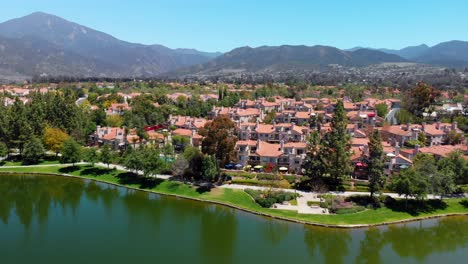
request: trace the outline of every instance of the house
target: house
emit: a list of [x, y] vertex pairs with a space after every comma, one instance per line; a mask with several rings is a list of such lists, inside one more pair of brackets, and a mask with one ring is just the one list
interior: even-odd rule
[[127, 111], [131, 110], [131, 107], [126, 103], [112, 103], [110, 107], [108, 109], [107, 107], [106, 114], [109, 115], [123, 115], [125, 111]]
[[294, 142], [284, 143], [284, 141], [280, 141], [280, 143], [270, 143], [259, 140], [241, 140], [236, 143], [236, 152], [239, 163], [245, 165], [265, 165], [272, 164], [279, 167], [286, 167], [291, 172], [300, 173], [302, 162], [305, 159], [307, 143], [303, 142]]
[[96, 145], [102, 145], [106, 144], [110, 145], [113, 149], [121, 148], [125, 147], [127, 141], [126, 140], [125, 129], [117, 127], [105, 127], [97, 126], [97, 128], [95, 132], [91, 137], [91, 141]]

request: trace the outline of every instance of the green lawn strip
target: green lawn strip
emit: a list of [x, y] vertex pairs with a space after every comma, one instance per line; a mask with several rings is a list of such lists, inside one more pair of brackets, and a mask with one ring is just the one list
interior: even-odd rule
[[[126, 173], [121, 171], [81, 165], [77, 170], [66, 172], [68, 167], [59, 166], [39, 167], [30, 168], [26, 167], [14, 168], [0, 168], [0, 172], [24, 172], [47, 173], [64, 173], [84, 178], [101, 180], [105, 182], [124, 185], [135, 188], [139, 188], [164, 194], [178, 195], [187, 197], [228, 204], [234, 206], [244, 209], [266, 214], [273, 216], [286, 218], [320, 224], [341, 225], [376, 224], [440, 215], [444, 214], [463, 213], [468, 213], [468, 208], [459, 203], [463, 199], [446, 199], [444, 200], [447, 205], [446, 209], [436, 209], [432, 211], [420, 213], [416, 215], [412, 215], [406, 212], [394, 211], [388, 208], [370, 209], [355, 214], [333, 215], [321, 215], [299, 214], [295, 211], [281, 210], [263, 208], [256, 204], [248, 194], [241, 190], [225, 189], [217, 188], [209, 192], [197, 192], [196, 188], [190, 185], [179, 182], [163, 180], [158, 180], [155, 186], [144, 187], [139, 183], [122, 183], [122, 178], [116, 177]], [[90, 171], [97, 170], [98, 173], [90, 174], [86, 170]]]

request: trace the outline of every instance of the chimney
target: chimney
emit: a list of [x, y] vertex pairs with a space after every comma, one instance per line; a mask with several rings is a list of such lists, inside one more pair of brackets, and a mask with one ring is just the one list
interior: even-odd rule
[[418, 139], [419, 131], [421, 131], [417, 128], [415, 128], [410, 131], [412, 132], [411, 135], [413, 140], [417, 140]]
[[452, 124], [451, 130], [452, 128], [452, 130], [456, 130], [458, 126], [458, 125], [457, 121], [453, 121]]
[[280, 148], [281, 152], [284, 152], [284, 140], [280, 140]]
[[368, 155], [369, 153], [369, 148], [367, 144], [363, 146], [363, 151], [364, 155]]
[[437, 121], [439, 122], [437, 122], [435, 127], [437, 128], [435, 129], [440, 129], [441, 122]]
[[414, 148], [413, 155], [414, 158], [419, 152], [419, 147], [420, 147], [417, 143]]
[[407, 123], [406, 131], [410, 131], [411, 123]]
[[426, 123], [424, 122], [422, 122], [422, 131], [425, 131], [426, 127]]
[[257, 139], [257, 150], [261, 149], [260, 148], [260, 141], [261, 143], [260, 139]]

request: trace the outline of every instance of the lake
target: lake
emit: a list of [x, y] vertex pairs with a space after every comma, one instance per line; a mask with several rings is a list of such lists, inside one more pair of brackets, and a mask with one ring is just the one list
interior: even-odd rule
[[315, 227], [266, 218], [226, 207], [132, 190], [87, 180], [50, 176], [0, 176], [0, 249], [1, 263], [206, 263], [446, 263], [461, 263], [468, 259], [468, 217], [450, 217], [381, 227], [354, 229], [339, 229]]

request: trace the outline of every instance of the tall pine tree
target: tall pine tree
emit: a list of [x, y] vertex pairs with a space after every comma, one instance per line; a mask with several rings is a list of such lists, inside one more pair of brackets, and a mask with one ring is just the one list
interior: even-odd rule
[[369, 156], [367, 160], [368, 170], [369, 184], [369, 188], [371, 199], [375, 193], [380, 191], [383, 186], [385, 182], [384, 167], [384, 158], [383, 149], [380, 132], [378, 130], [374, 130], [372, 134], [370, 135], [369, 140]]
[[325, 134], [322, 140], [322, 144], [320, 154], [326, 168], [332, 180], [331, 184], [335, 187], [340, 186], [344, 177], [349, 176], [352, 170], [350, 162], [351, 151], [350, 137], [347, 133], [347, 126], [348, 122], [343, 103], [340, 99], [337, 103], [333, 117], [331, 121], [331, 131]]

